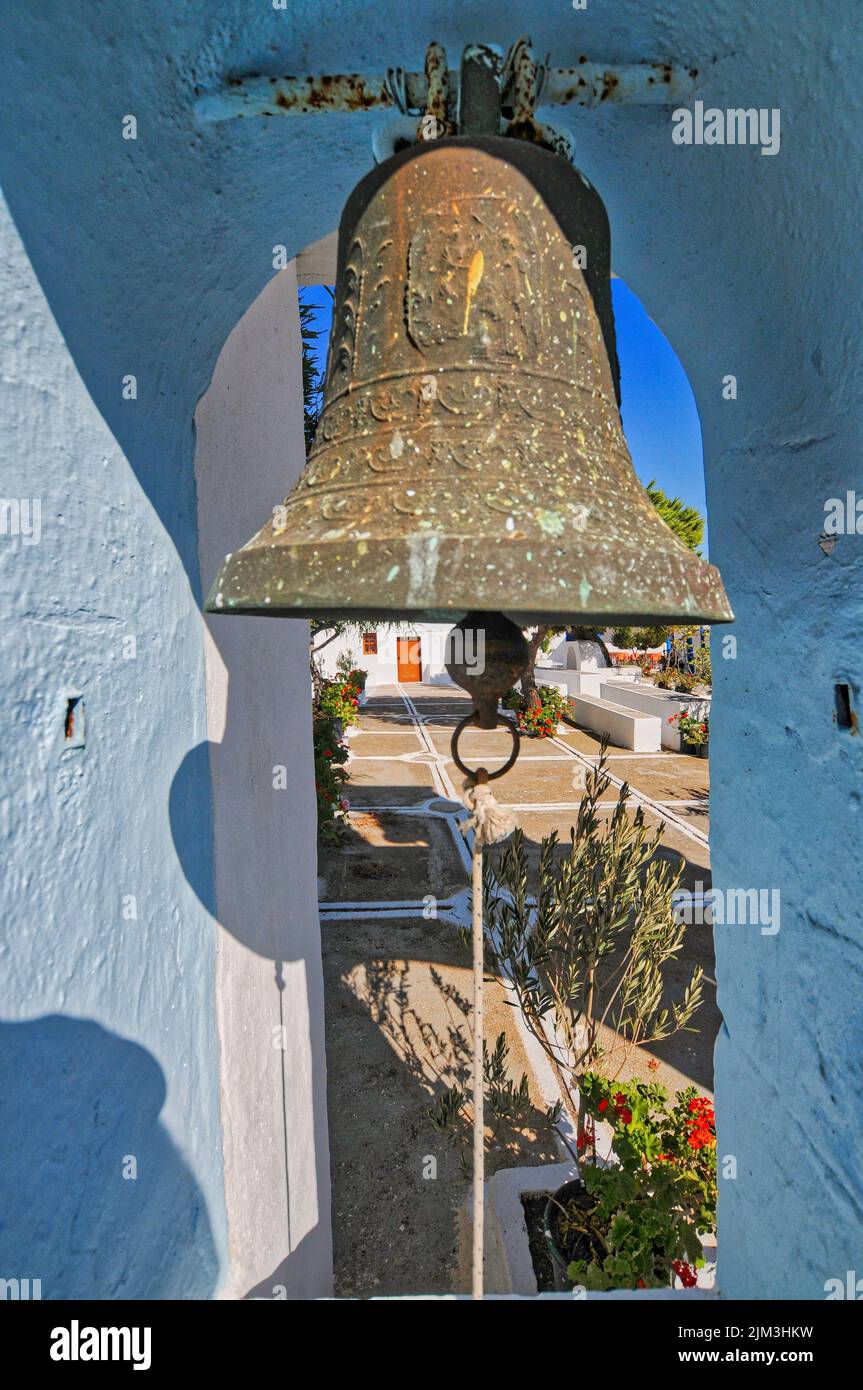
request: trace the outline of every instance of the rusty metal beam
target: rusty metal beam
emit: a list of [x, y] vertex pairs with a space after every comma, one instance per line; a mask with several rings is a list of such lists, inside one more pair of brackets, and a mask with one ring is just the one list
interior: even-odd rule
[[540, 95], [538, 106], [575, 104], [591, 108], [607, 103], [658, 104], [678, 104], [691, 100], [697, 88], [698, 69], [663, 63], [620, 65], [595, 63], [584, 60], [572, 68], [549, 68], [545, 86]]
[[[219, 90], [201, 95], [196, 102], [196, 115], [202, 123], [222, 122], [240, 117], [271, 117], [277, 115], [301, 115], [317, 112], [344, 112], [389, 108], [395, 104], [387, 74], [334, 74], [318, 76], [270, 76], [253, 73], [229, 78]], [[583, 60], [571, 68], [549, 68], [537, 105], [541, 106], [575, 104], [591, 109], [606, 104], [677, 104], [689, 101], [696, 91], [698, 69], [663, 63], [615, 65]], [[425, 72], [405, 72], [404, 87], [408, 108], [418, 111], [425, 110], [428, 97], [428, 81]], [[446, 78], [453, 111], [457, 102], [458, 72], [451, 70]], [[501, 101], [505, 110], [513, 96], [511, 81]]]

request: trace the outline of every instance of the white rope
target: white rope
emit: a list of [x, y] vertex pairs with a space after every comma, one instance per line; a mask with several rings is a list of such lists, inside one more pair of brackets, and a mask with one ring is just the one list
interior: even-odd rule
[[484, 961], [482, 885], [483, 847], [478, 835], [474, 844], [472, 866], [472, 929], [474, 1017], [473, 1084], [473, 1202], [472, 1297], [477, 1301], [483, 1299], [484, 1285], [484, 1089], [483, 1083]]
[[515, 819], [510, 810], [498, 804], [486, 782], [477, 783], [469, 777], [463, 784], [463, 802], [472, 815], [460, 826], [463, 833], [474, 831], [471, 886], [472, 899], [473, 1012], [474, 1018], [472, 1094], [473, 1117], [472, 1284], [472, 1298], [482, 1300], [484, 1291], [484, 1189], [485, 1175], [484, 1152], [484, 1064], [483, 1047], [484, 1025], [483, 855], [485, 845], [505, 840], [515, 827]]
[[492, 844], [507, 838], [515, 828], [516, 821], [509, 807], [499, 804], [494, 797], [487, 783], [474, 783], [473, 779], [469, 778], [463, 784], [462, 800], [467, 809], [473, 813], [461, 825], [462, 833], [473, 831], [480, 849], [487, 844]]

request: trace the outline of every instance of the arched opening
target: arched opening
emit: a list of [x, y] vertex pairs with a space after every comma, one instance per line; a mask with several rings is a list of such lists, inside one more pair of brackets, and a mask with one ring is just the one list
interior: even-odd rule
[[[333, 704], [340, 725], [326, 740], [325, 756], [342, 756], [337, 787], [325, 782], [328, 806], [320, 806], [327, 833], [319, 849], [330, 1112], [343, 1118], [332, 1133], [335, 1279], [337, 1293], [404, 1292], [414, 1286], [436, 1293], [463, 1287], [465, 1250], [451, 1235], [465, 1198], [465, 1174], [440, 1161], [440, 1141], [448, 1158], [459, 1127], [446, 1108], [468, 1083], [468, 961], [458, 939], [466, 924], [469, 861], [459, 843], [460, 779], [450, 756], [449, 735], [469, 706], [442, 669], [446, 622], [422, 630], [353, 625], [323, 631], [315, 659], [329, 688], [345, 690], [359, 668], [365, 683], [355, 711]], [[596, 808], [605, 834], [626, 783], [625, 815], [634, 825], [637, 814], [658, 841], [652, 858], [680, 872], [676, 901], [688, 930], [662, 985], [666, 1003], [681, 1005], [690, 980], [703, 976], [695, 1029], [630, 1047], [610, 1068], [616, 1083], [663, 1084], [671, 1097], [689, 1087], [713, 1104], [713, 1050], [719, 1026], [711, 929], [702, 907], [710, 882], [708, 831], [709, 761], [667, 724], [690, 709], [707, 727], [710, 697], [708, 648], [696, 673], [694, 656], [700, 636], [607, 630], [602, 636], [617, 669], [575, 672], [566, 657], [575, 629], [548, 633], [534, 675], [540, 688], [564, 692], [548, 729], [524, 721], [520, 762], [498, 787], [522, 830], [527, 870], [536, 877], [543, 843], [552, 832], [565, 847], [598, 768], [603, 733], [611, 738], [603, 765], [610, 776]], [[632, 291], [617, 278], [613, 285], [623, 396], [623, 419], [637, 474], [663, 504], [677, 503], [693, 546], [706, 549], [706, 511], [700, 425], [691, 386], [677, 355]], [[497, 1130], [486, 1154], [491, 1208], [503, 1182], [520, 1195], [533, 1236], [545, 1205], [535, 1190], [564, 1177], [567, 1154], [541, 1120], [542, 1109], [562, 1100], [560, 1081], [498, 980], [486, 1045], [502, 1049], [489, 1095], [525, 1085], [525, 1113]], [[308, 330], [307, 355], [318, 382], [309, 399], [318, 405], [333, 304], [324, 283], [299, 287]], [[417, 1237], [415, 1263], [406, 1261], [407, 1235], [394, 1262], [385, 1212], [395, 1208], [405, 1213], [404, 1229]], [[473, 734], [475, 753], [495, 764], [505, 758], [505, 733]], [[392, 1163], [393, 1124], [428, 1151], [404, 1163]], [[533, 1241], [535, 1292], [555, 1287], [539, 1241]], [[436, 1205], [424, 1199], [423, 1165], [434, 1165]], [[595, 690], [590, 724], [570, 694]], [[419, 645], [424, 656], [413, 674], [403, 662], [403, 647]], [[603, 1053], [615, 1057], [613, 1027], [600, 1020]], [[505, 1287], [506, 1273], [492, 1261], [486, 1273], [492, 1289]], [[359, 1080], [369, 1099], [360, 1109], [350, 1105]], [[361, 1222], [368, 1235], [360, 1258], [353, 1234]], [[673, 680], [656, 685], [659, 658]], [[362, 1172], [350, 1158], [360, 1149], [365, 1157]], [[383, 1070], [387, 1088], [373, 1086]]]

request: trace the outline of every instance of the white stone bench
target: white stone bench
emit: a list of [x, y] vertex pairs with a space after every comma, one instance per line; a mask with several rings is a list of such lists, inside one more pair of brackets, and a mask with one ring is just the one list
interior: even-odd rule
[[661, 722], [661, 745], [671, 750], [681, 751], [681, 740], [676, 724], [669, 724], [668, 719], [676, 713], [692, 714], [702, 718], [709, 717], [710, 697], [695, 697], [679, 692], [674, 692], [642, 686], [621, 687], [604, 682], [600, 689], [601, 697], [642, 713], [659, 715]]
[[659, 715], [645, 714], [606, 699], [585, 694], [571, 695], [568, 701], [574, 722], [600, 734], [607, 734], [614, 744], [638, 752], [659, 752], [661, 745], [662, 724]]
[[564, 689], [571, 695], [583, 694], [599, 697], [602, 683], [627, 685], [640, 678], [640, 672], [621, 674], [608, 668], [592, 671], [585, 671], [541, 666], [537, 665], [534, 670], [534, 676], [538, 685], [551, 684]]

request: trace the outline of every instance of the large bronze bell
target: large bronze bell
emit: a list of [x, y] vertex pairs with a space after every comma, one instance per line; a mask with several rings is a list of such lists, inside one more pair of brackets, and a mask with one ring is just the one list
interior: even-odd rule
[[433, 140], [399, 153], [363, 178], [346, 205], [340, 227], [337, 289], [322, 416], [306, 468], [287, 500], [251, 541], [227, 558], [208, 598], [209, 612], [436, 620], [499, 609], [517, 624], [728, 622], [733, 617], [718, 572], [691, 552], [661, 520], [635, 476], [618, 415], [617, 366], [610, 288], [610, 241], [607, 215], [597, 192], [565, 159], [535, 144], [494, 135]]

